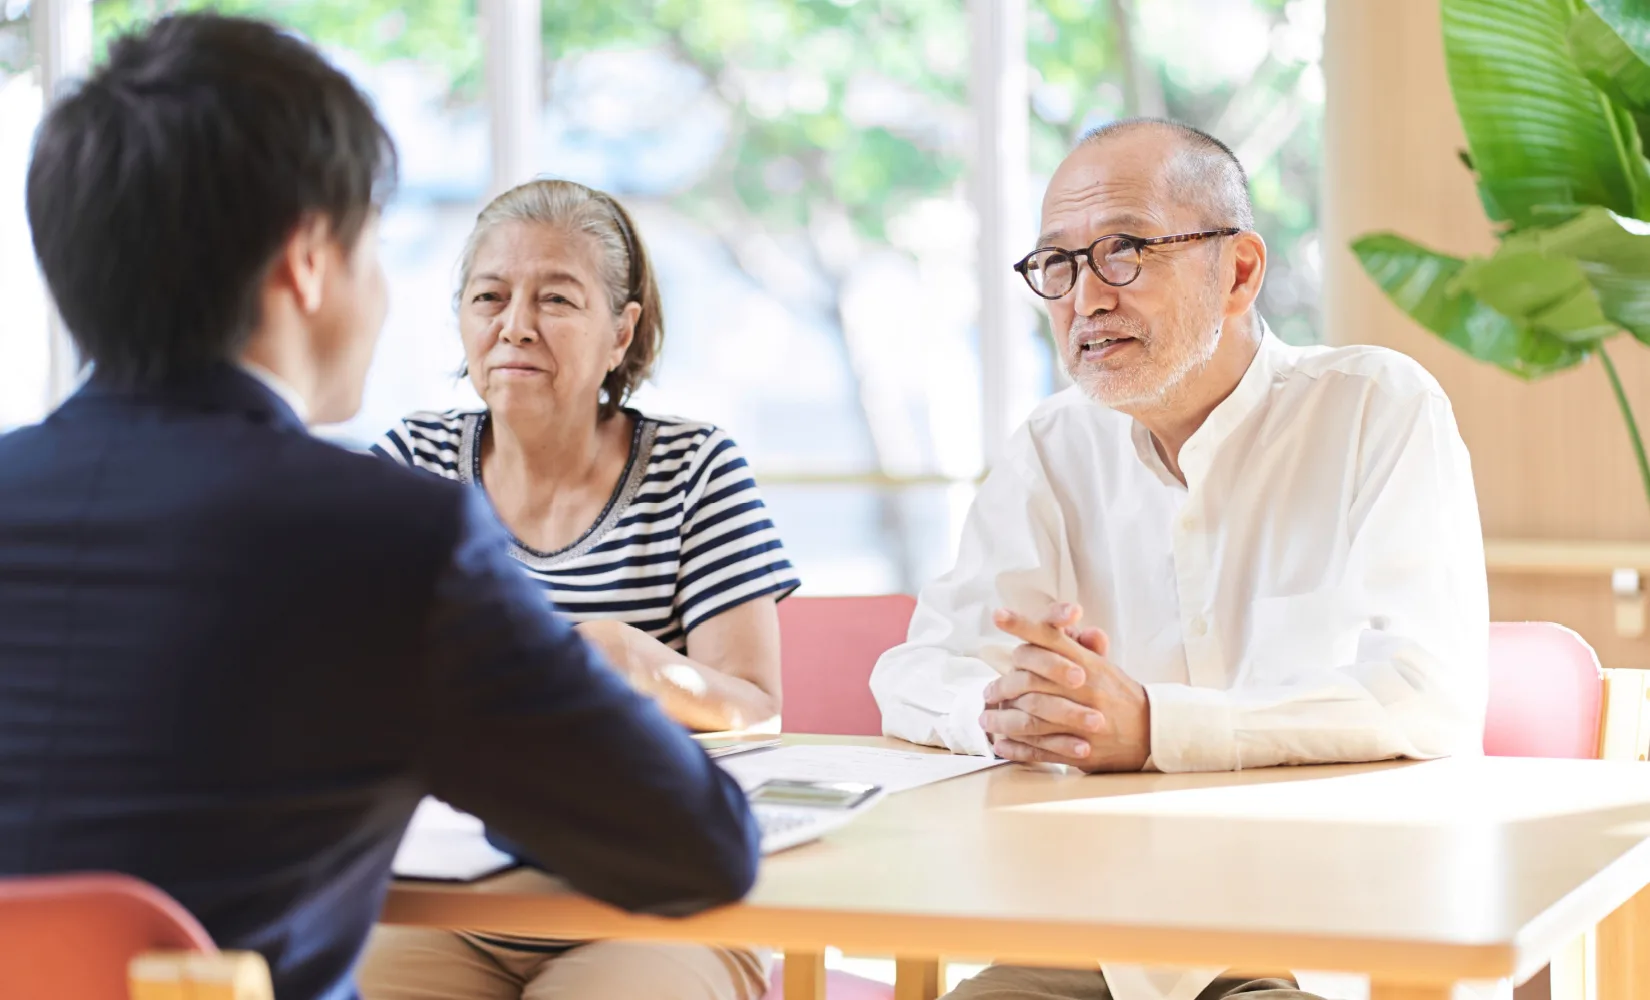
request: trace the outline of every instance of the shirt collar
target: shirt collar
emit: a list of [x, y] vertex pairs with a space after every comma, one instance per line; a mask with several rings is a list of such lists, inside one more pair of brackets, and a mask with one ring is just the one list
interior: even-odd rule
[[305, 399], [288, 383], [268, 369], [254, 362], [242, 359], [238, 365], [243, 371], [257, 380], [274, 394], [291, 409], [301, 422], [308, 425], [308, 408]]
[[[1291, 349], [1274, 335], [1263, 319], [1259, 347], [1246, 372], [1230, 395], [1214, 408], [1204, 422], [1182, 446], [1177, 460], [1189, 489], [1202, 480], [1220, 446], [1238, 425], [1260, 406], [1272, 387], [1275, 373]], [[1139, 458], [1147, 467], [1173, 485], [1180, 485], [1164, 465], [1151, 434], [1138, 420], [1133, 420], [1130, 431]]]
[[185, 407], [213, 413], [237, 413], [280, 428], [308, 432], [293, 406], [284, 397], [277, 378], [272, 385], [269, 376], [255, 374], [244, 366], [224, 362], [176, 375], [160, 383], [131, 385], [107, 378], [94, 368], [83, 386], [58, 409], [57, 413], [69, 418], [113, 404], [130, 403]]

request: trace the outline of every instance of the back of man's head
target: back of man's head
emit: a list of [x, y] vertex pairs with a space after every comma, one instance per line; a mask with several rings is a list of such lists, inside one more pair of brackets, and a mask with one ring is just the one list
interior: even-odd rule
[[61, 316], [85, 359], [96, 364], [98, 377], [133, 386], [162, 383], [235, 358], [258, 324], [263, 277], [287, 240], [306, 218], [323, 218], [347, 250], [396, 181], [396, 155], [389, 136], [363, 95], [309, 45], [263, 22], [206, 14], [172, 16], [112, 44], [107, 61], [81, 87], [52, 108], [39, 128], [27, 179], [26, 201], [36, 254]]
[[1095, 147], [1130, 138], [1161, 138], [1169, 143], [1174, 151], [1163, 176], [1167, 190], [1163, 193], [1177, 203], [1196, 206], [1204, 217], [1200, 223], [1210, 228], [1232, 227], [1253, 230], [1254, 220], [1246, 173], [1235, 153], [1224, 143], [1209, 133], [1183, 123], [1165, 119], [1141, 117], [1116, 120], [1090, 130], [1078, 141], [1078, 148]]

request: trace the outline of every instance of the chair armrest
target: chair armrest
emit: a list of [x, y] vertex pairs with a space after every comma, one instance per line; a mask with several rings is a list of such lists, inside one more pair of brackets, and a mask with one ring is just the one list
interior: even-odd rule
[[145, 952], [133, 958], [127, 968], [130, 1000], [273, 1000], [273, 988], [267, 965], [262, 956], [253, 952], [226, 952], [212, 953], [169, 951]]

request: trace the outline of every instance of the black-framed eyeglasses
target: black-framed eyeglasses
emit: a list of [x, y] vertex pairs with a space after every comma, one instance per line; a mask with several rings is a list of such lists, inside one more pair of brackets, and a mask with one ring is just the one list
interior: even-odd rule
[[1089, 266], [1100, 280], [1115, 287], [1126, 286], [1138, 278], [1142, 268], [1142, 252], [1143, 248], [1235, 235], [1243, 231], [1237, 227], [1150, 238], [1144, 238], [1126, 234], [1111, 234], [1100, 237], [1086, 248], [1073, 250], [1056, 247], [1038, 248], [1013, 266], [1035, 294], [1050, 300], [1059, 299], [1071, 291], [1076, 284], [1078, 258], [1086, 258]]

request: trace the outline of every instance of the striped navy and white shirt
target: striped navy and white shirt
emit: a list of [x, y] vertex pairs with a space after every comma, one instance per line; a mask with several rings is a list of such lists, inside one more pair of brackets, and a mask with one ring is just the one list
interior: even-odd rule
[[[603, 619], [624, 621], [684, 654], [687, 634], [704, 621], [760, 596], [782, 599], [799, 585], [742, 454], [726, 433], [713, 425], [628, 411], [635, 424], [628, 462], [605, 509], [585, 535], [558, 552], [537, 552], [512, 537], [511, 552], [562, 613], [575, 622]], [[489, 417], [487, 411], [414, 412], [371, 448], [377, 454], [469, 484], [481, 483], [480, 446]]]

